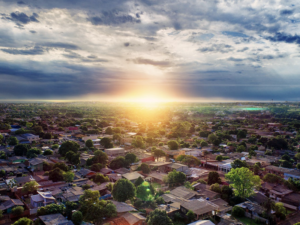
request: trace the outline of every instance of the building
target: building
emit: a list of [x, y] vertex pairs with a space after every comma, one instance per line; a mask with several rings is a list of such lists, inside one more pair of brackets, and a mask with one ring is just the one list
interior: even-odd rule
[[17, 206], [24, 206], [24, 204], [21, 200], [17, 199], [8, 199], [10, 200], [5, 199], [8, 201], [4, 201], [4, 202], [0, 204], [0, 210], [2, 210], [4, 214], [5, 213], [11, 213], [12, 209]]
[[34, 135], [29, 133], [24, 133], [26, 134], [22, 134], [18, 136], [25, 140], [29, 142], [30, 143], [32, 143], [34, 141], [36, 142], [40, 140], [38, 139], [40, 139], [38, 135]]
[[125, 152], [124, 148], [107, 148], [109, 149], [105, 149], [105, 153], [109, 156], [116, 156], [125, 154]]
[[32, 195], [30, 199], [30, 203], [33, 208], [35, 208], [45, 206], [56, 202], [55, 198], [53, 197], [51, 192], [38, 192], [40, 191], [36, 192], [39, 194], [35, 195]]
[[144, 176], [137, 172], [130, 172], [132, 173], [128, 173], [121, 175], [122, 177], [132, 182], [132, 183], [136, 183], [134, 182], [140, 177], [142, 177], [144, 180]]
[[146, 218], [138, 213], [132, 213], [128, 212], [123, 215], [114, 219], [110, 222], [108, 223], [111, 225], [144, 225], [146, 220]]
[[290, 178], [294, 180], [300, 180], [300, 171], [298, 170], [292, 170], [288, 172], [285, 172], [284, 175], [284, 179], [287, 180]]
[[182, 204], [181, 203], [180, 210], [183, 214], [185, 214], [190, 210], [194, 212], [196, 216], [197, 220], [200, 219], [205, 219], [210, 217], [210, 216], [214, 214], [212, 213], [218, 210], [218, 206], [215, 204], [209, 201], [205, 200], [201, 198], [202, 199], [196, 199], [188, 201]]
[[281, 167], [273, 166], [269, 165], [271, 166], [267, 166], [265, 169], [265, 172], [268, 173], [274, 174], [282, 177], [283, 179], [285, 172], [286, 174], [288, 173], [292, 170], [290, 169]]
[[31, 159], [28, 161], [30, 170], [34, 172], [41, 171], [43, 171], [43, 166], [44, 160], [40, 158], [35, 158]]
[[169, 171], [173, 171], [174, 170], [182, 172], [184, 172], [184, 173], [188, 171], [188, 166], [183, 164], [177, 163], [173, 163], [167, 166], [167, 167]]
[[39, 216], [39, 219], [46, 225], [74, 225], [72, 221], [67, 220], [62, 214], [58, 213], [56, 214], [52, 214], [41, 216]]

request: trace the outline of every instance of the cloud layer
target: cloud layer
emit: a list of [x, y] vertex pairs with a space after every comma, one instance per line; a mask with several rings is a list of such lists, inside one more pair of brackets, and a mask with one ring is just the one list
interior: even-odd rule
[[300, 38], [299, 34], [300, 12], [299, 4], [294, 0], [239, 1], [235, 0], [190, 1], [170, 0], [155, 1], [151, 0], [116, 0], [112, 1], [102, 0], [58, 0], [46, 1], [24, 0], [2, 0], [0, 4], [0, 72], [0, 99], [51, 99], [84, 98], [88, 96], [95, 96], [102, 100], [133, 94], [138, 95], [151, 95], [159, 92], [169, 97], [192, 99], [271, 100], [299, 100], [299, 56]]

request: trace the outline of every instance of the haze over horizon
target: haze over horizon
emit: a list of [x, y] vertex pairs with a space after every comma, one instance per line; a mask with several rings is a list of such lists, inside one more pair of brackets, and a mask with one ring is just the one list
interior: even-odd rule
[[235, 0], [188, 1], [172, 0], [113, 0], [55, 0], [47, 1], [25, 0], [0, 0], [0, 101], [31, 100], [72, 100], [123, 101], [143, 101], [148, 102], [163, 101], [271, 101], [300, 101], [299, 50], [300, 38], [298, 34], [300, 18], [299, 3], [294, 0], [239, 1]]

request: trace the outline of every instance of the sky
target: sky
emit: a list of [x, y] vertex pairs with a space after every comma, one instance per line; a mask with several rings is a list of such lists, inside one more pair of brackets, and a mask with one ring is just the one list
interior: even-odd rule
[[299, 51], [300, 39], [300, 2], [295, 0], [127, 0], [0, 0], [0, 100], [88, 100], [111, 101], [238, 101], [300, 101]]

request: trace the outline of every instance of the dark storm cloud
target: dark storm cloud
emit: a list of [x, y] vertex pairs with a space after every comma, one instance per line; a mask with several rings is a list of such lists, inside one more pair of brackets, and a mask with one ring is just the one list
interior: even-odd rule
[[71, 50], [76, 50], [80, 49], [77, 45], [69, 43], [57, 42], [49, 42], [41, 44], [46, 47], [53, 48], [59, 48]]
[[93, 55], [91, 56], [85, 57], [77, 53], [70, 51], [66, 51], [66, 54], [63, 54], [64, 57], [71, 59], [77, 59], [81, 61], [82, 62], [108, 62], [108, 60], [103, 59], [99, 59], [98, 57]]
[[280, 15], [285, 16], [292, 15], [294, 12], [294, 10], [281, 10], [280, 13]]
[[17, 4], [20, 5], [25, 5], [26, 3], [22, 1], [18, 1]]
[[278, 42], [293, 43], [300, 44], [300, 36], [296, 34], [294, 35], [283, 33], [277, 33], [273, 36], [266, 37], [266, 39], [271, 41], [274, 42]]
[[207, 52], [214, 52], [227, 53], [233, 51], [233, 47], [231, 45], [221, 44], [213, 44], [213, 45], [206, 47], [199, 48], [197, 51], [204, 52], [204, 53]]
[[142, 21], [130, 15], [120, 15], [119, 12], [104, 12], [103, 11], [102, 16], [94, 16], [89, 18], [88, 20], [94, 25], [118, 25], [128, 23], [139, 23]]
[[244, 60], [245, 59], [239, 58], [230, 57], [226, 60], [236, 62], [240, 62]]
[[41, 55], [45, 53], [43, 52], [45, 52], [43, 48], [39, 46], [35, 46], [34, 48], [26, 49], [1, 49], [1, 51], [11, 54], [16, 55]]
[[30, 33], [34, 33], [32, 34], [38, 33], [36, 31], [32, 30], [30, 30]]
[[11, 18], [11, 20], [15, 21], [16, 23], [27, 24], [31, 22], [40, 22], [36, 19], [39, 17], [38, 14], [34, 13], [30, 16], [28, 16], [24, 13], [20, 12], [14, 12], [10, 14]]
[[160, 67], [170, 67], [171, 65], [171, 63], [167, 61], [157, 61], [149, 59], [141, 58], [138, 58], [131, 60], [132, 61], [136, 64], [140, 64], [149, 65]]
[[238, 52], [244, 52], [250, 49], [248, 47], [244, 47], [244, 48], [237, 51]]
[[127, 47], [131, 44], [128, 42], [127, 42], [123, 44], [125, 45], [123, 46]]

